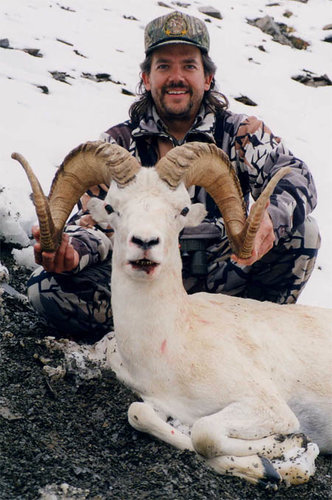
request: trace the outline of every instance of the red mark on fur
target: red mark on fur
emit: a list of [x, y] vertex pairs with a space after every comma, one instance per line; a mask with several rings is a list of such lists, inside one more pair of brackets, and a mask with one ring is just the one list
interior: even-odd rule
[[161, 347], [161, 353], [164, 354], [166, 349], [167, 340], [166, 339], [162, 342]]
[[175, 432], [174, 430], [173, 430], [171, 430], [171, 434], [173, 434], [174, 436]]

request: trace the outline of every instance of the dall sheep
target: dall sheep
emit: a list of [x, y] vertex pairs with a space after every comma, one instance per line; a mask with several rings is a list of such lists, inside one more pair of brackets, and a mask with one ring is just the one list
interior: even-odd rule
[[[97, 142], [80, 145], [66, 157], [53, 182], [49, 199], [44, 196], [27, 162], [18, 154], [13, 155], [27, 171], [34, 193], [34, 200], [41, 229], [43, 249], [53, 250], [57, 247], [65, 221], [80, 196], [91, 185], [102, 183], [110, 185], [101, 222], [109, 222], [114, 229], [111, 285], [115, 335], [109, 334], [89, 350], [90, 359], [98, 359], [144, 401], [131, 404], [128, 413], [129, 422], [136, 429], [150, 434], [178, 448], [194, 451], [219, 473], [235, 475], [275, 489], [282, 480], [291, 485], [306, 482], [315, 471], [314, 461], [319, 452], [332, 453], [332, 310], [298, 305], [282, 305], [216, 294], [200, 293], [187, 295], [182, 284], [181, 263], [178, 241], [180, 231], [187, 226], [199, 224], [205, 213], [203, 205], [192, 205], [186, 187], [193, 184], [204, 186], [220, 207], [234, 252], [244, 257], [250, 255], [252, 243], [268, 198], [278, 181], [288, 170], [280, 173], [255, 204], [247, 220], [236, 177], [225, 154], [212, 144], [190, 143], [172, 150], [153, 168], [144, 168], [120, 146]], [[169, 419], [180, 421], [189, 431], [171, 424]], [[91, 207], [98, 214], [98, 207]]]

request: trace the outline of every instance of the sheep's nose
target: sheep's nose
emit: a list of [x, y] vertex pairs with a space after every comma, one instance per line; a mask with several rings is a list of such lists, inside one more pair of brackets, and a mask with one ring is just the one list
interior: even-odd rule
[[132, 236], [131, 241], [133, 243], [144, 250], [147, 250], [156, 245], [159, 244], [159, 240], [160, 241], [158, 237], [157, 238], [149, 239], [150, 240], [144, 239], [144, 240], [138, 237], [134, 236]]

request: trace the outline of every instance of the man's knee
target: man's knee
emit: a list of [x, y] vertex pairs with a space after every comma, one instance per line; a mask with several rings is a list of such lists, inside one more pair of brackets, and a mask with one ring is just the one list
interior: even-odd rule
[[42, 267], [38, 267], [31, 275], [27, 283], [27, 294], [28, 298], [34, 309], [41, 313], [42, 313], [41, 298], [41, 290], [43, 287], [43, 282], [46, 282], [48, 279], [48, 274]]
[[27, 291], [30, 302], [35, 309], [50, 325], [63, 332], [85, 333], [99, 330], [105, 333], [112, 329], [113, 323], [111, 304], [110, 277], [110, 266], [105, 265], [101, 268], [88, 268], [77, 274], [67, 275], [48, 273], [42, 267], [34, 271], [27, 283]]
[[278, 244], [259, 261], [254, 264], [250, 274], [249, 297], [281, 303], [295, 303], [313, 271], [321, 241], [318, 226], [314, 218], [310, 216], [293, 233], [286, 238], [280, 240]]

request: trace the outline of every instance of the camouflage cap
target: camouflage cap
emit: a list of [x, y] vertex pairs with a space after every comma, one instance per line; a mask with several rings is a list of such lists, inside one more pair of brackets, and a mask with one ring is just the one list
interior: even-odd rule
[[164, 45], [177, 43], [194, 45], [207, 54], [210, 44], [210, 40], [207, 28], [204, 22], [197, 18], [177, 11], [171, 13], [153, 20], [146, 26], [144, 35], [145, 51], [147, 56], [150, 53], [156, 48]]

